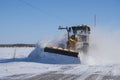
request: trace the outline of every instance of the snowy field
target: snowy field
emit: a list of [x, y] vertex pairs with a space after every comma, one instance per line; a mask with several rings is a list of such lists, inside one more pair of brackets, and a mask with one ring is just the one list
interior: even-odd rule
[[[37, 57], [32, 59], [29, 56], [29, 54], [33, 53], [35, 54], [34, 50], [35, 51], [38, 51], [38, 48], [0, 48], [0, 80], [120, 80], [120, 66], [119, 64], [103, 65], [93, 65], [81, 64], [72, 62], [68, 64], [66, 63], [63, 64], [59, 63], [49, 63], [52, 61], [47, 61], [48, 60], [46, 59], [42, 59], [42, 57], [38, 59]], [[45, 61], [41, 61], [43, 60], [47, 60]], [[61, 61], [62, 63], [62, 60]]]

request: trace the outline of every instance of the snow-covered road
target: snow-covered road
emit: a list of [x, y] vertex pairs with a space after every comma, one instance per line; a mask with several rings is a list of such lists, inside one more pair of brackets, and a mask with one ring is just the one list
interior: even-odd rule
[[[75, 65], [58, 65], [60, 64], [56, 65], [47, 64], [35, 63], [20, 63], [16, 64], [19, 65], [18, 68], [9, 68], [15, 65], [13, 65], [9, 66], [8, 70], [6, 72], [7, 75], [3, 77], [1, 77], [1, 79], [8, 80], [120, 80], [120, 73], [119, 75], [120, 70], [118, 69], [120, 69], [120, 65], [116, 65], [102, 66], [90, 66], [77, 64]], [[12, 73], [10, 74], [8, 76], [8, 73]], [[15, 64], [17, 63], [13, 63], [11, 64]], [[14, 70], [11, 70], [12, 69]]]

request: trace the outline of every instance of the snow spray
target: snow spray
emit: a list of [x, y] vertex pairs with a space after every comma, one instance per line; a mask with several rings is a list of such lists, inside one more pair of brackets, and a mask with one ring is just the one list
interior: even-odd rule
[[[99, 65], [114, 64], [119, 64], [120, 62], [120, 34], [119, 36], [120, 32], [120, 31], [116, 30], [118, 31], [111, 30], [99, 29], [93, 30], [92, 28], [92, 32], [91, 32], [89, 44], [90, 44], [89, 48], [89, 52], [86, 54], [79, 52], [79, 57], [81, 61], [81, 64], [90, 65]], [[56, 46], [60, 43], [66, 44], [67, 35], [65, 34], [63, 35], [62, 35], [56, 38], [54, 37], [47, 39], [41, 40], [38, 44], [39, 47], [38, 46], [37, 48], [35, 51], [35, 53], [42, 51], [41, 48], [42, 50], [45, 46], [47, 46], [51, 45]], [[39, 51], [37, 50], [41, 50]], [[33, 55], [35, 55], [34, 53]], [[38, 49], [39, 48], [40, 48], [40, 49]]]
[[119, 64], [120, 62], [120, 34], [119, 36], [120, 32], [120, 31], [116, 30], [117, 31], [112, 30], [98, 29], [96, 30], [95, 30], [91, 33], [91, 37], [90, 44], [89, 53], [87, 54], [80, 54], [81, 60], [81, 61], [83, 64], [94, 65], [99, 65], [114, 64]]

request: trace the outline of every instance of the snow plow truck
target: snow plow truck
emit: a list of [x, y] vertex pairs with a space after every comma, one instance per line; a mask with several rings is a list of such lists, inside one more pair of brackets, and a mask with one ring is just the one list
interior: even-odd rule
[[[49, 52], [49, 53], [62, 55], [74, 57], [78, 57], [78, 56], [80, 52], [87, 53], [89, 49], [89, 42], [90, 28], [88, 25], [77, 25], [79, 26], [64, 27], [59, 26], [59, 28], [57, 29], [62, 30], [66, 30], [67, 32], [67, 39], [66, 44], [64, 44], [61, 46], [57, 47], [59, 46], [48, 46], [44, 48], [44, 52]], [[67, 45], [65, 46], [67, 47], [63, 46], [63, 45]]]

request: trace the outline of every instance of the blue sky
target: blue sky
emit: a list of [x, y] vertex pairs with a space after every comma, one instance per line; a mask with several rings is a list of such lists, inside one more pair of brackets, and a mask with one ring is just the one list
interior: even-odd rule
[[53, 35], [54, 36], [61, 34], [61, 31], [58, 31], [57, 29], [59, 25], [64, 26], [70, 26], [83, 24], [87, 24], [93, 27], [94, 21], [94, 16], [96, 13], [97, 19], [97, 27], [100, 27], [112, 30], [115, 29], [120, 29], [120, 0], [0, 0], [0, 44], [9, 43], [35, 43], [43, 38]]

